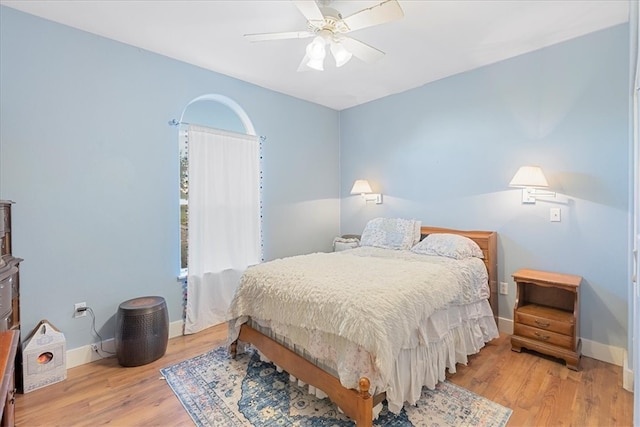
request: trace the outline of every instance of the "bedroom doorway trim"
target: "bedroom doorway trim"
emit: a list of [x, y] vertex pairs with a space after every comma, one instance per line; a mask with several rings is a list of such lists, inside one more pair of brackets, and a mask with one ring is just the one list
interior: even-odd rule
[[[625, 359], [624, 376], [624, 387], [628, 390], [634, 392], [634, 426], [640, 426], [640, 394], [637, 390], [640, 386], [640, 263], [639, 255], [640, 247], [640, 117], [640, 8], [637, 1], [630, 3], [630, 48], [629, 52], [630, 64], [630, 138], [630, 165], [631, 169], [630, 196], [630, 223], [632, 234], [630, 243], [631, 255], [629, 293], [630, 298], [629, 319], [628, 353]], [[629, 364], [632, 371], [632, 380], [629, 380], [627, 373]]]

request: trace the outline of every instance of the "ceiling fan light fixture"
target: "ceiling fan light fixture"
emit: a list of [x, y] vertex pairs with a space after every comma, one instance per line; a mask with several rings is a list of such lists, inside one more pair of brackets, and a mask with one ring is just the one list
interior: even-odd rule
[[337, 42], [333, 42], [330, 47], [331, 52], [336, 62], [336, 67], [340, 67], [347, 63], [352, 57], [352, 53], [347, 50], [341, 43]]
[[318, 71], [322, 71], [324, 70], [323, 65], [323, 61], [322, 59], [318, 59], [310, 58], [308, 62], [305, 64], [310, 68]]
[[382, 0], [376, 5], [359, 10], [344, 18], [338, 11], [327, 6], [333, 0], [291, 0], [307, 20], [307, 28], [303, 31], [295, 31], [271, 33], [245, 34], [245, 38], [253, 42], [258, 41], [291, 39], [314, 38], [306, 47], [306, 53], [298, 67], [298, 71], [313, 69], [322, 71], [328, 45], [336, 62], [336, 67], [340, 67], [346, 63], [354, 56], [360, 60], [369, 63], [384, 57], [385, 53], [356, 39], [344, 35], [353, 31], [375, 26], [400, 19], [405, 15], [397, 0]]
[[323, 64], [326, 54], [325, 41], [323, 37], [317, 36], [319, 37], [315, 37], [313, 41], [307, 45], [306, 50], [306, 55], [309, 59], [306, 65], [311, 68], [319, 71], [323, 71]]
[[318, 59], [322, 60], [326, 57], [325, 40], [321, 37], [317, 35], [312, 42], [307, 45], [306, 50], [306, 54], [312, 59]]

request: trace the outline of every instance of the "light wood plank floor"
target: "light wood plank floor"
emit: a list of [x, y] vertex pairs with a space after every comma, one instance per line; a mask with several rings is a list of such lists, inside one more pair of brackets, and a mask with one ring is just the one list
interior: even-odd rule
[[[633, 395], [622, 389], [622, 375], [621, 368], [583, 356], [580, 372], [571, 371], [561, 362], [531, 353], [515, 353], [510, 350], [509, 335], [503, 335], [488, 345], [465, 366], [459, 366], [457, 374], [449, 375], [449, 380], [514, 410], [507, 426], [633, 426], [632, 405]], [[115, 357], [70, 369], [67, 380], [24, 395], [18, 395], [16, 402], [16, 425], [25, 427], [40, 426], [92, 426], [109, 424], [115, 426], [193, 426], [191, 419], [169, 387], [160, 377], [159, 369], [205, 352], [223, 343], [226, 339], [227, 325], [220, 325], [194, 335], [170, 339], [165, 357], [141, 367], [124, 368], [119, 366]]]

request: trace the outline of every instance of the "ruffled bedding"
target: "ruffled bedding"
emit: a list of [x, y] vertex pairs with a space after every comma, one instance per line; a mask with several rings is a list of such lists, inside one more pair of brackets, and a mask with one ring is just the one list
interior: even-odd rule
[[455, 373], [455, 363], [467, 363], [467, 355], [475, 353], [488, 341], [499, 335], [487, 300], [488, 292], [486, 269], [482, 260], [475, 258], [460, 260], [371, 247], [363, 247], [338, 253], [306, 255], [268, 262], [248, 269], [230, 308], [229, 341], [236, 340], [241, 325], [251, 318], [261, 329], [267, 329], [280, 341], [338, 377], [345, 388], [357, 388], [358, 380], [363, 376], [370, 378], [374, 394], [385, 390], [390, 410], [397, 413], [405, 402], [416, 403], [423, 386], [433, 388], [437, 382], [444, 379], [445, 369]]

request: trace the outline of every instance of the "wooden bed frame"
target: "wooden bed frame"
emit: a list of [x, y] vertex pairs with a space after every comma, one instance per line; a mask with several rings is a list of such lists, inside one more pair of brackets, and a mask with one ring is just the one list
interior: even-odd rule
[[[349, 389], [343, 387], [338, 379], [294, 352], [246, 324], [242, 324], [238, 340], [251, 344], [282, 369], [306, 383], [312, 385], [326, 393], [332, 401], [341, 408], [345, 415], [355, 421], [357, 427], [371, 427], [373, 423], [372, 416], [374, 407], [385, 399], [385, 392], [373, 396], [369, 393], [370, 385], [369, 379], [364, 377], [359, 380], [359, 390]], [[489, 278], [490, 294], [489, 301], [497, 324], [498, 309], [497, 274], [497, 232], [485, 231], [468, 231], [422, 226], [421, 231], [422, 236], [435, 233], [449, 233], [461, 235], [471, 238], [479, 245], [483, 252]], [[231, 344], [230, 349], [232, 356], [236, 357], [237, 341]]]

